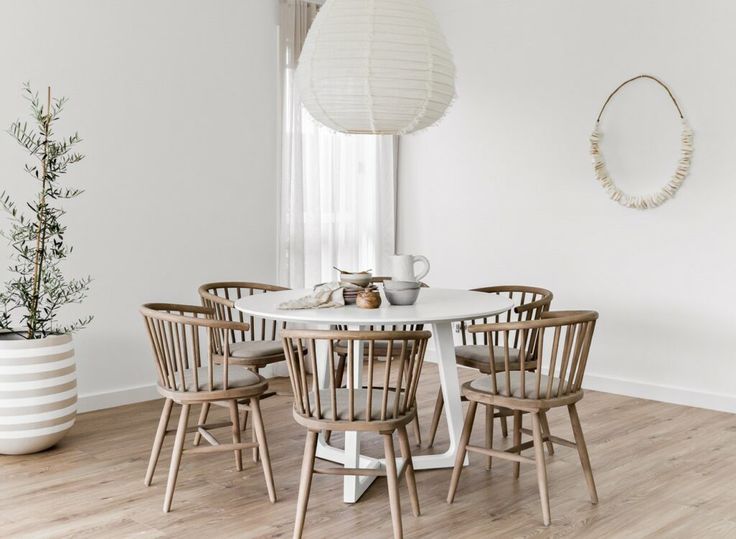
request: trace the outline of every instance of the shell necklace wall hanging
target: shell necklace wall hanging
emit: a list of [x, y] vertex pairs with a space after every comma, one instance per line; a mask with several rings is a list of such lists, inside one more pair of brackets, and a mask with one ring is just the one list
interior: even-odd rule
[[[612, 199], [629, 208], [642, 209], [649, 209], [654, 208], [673, 198], [687, 176], [690, 168], [693, 149], [693, 133], [687, 121], [684, 117], [680, 107], [669, 88], [661, 81], [654, 76], [642, 74], [628, 80], [619, 85], [608, 97], [602, 107], [596, 120], [595, 128], [590, 138], [592, 159], [596, 177]], [[668, 94], [674, 104], [682, 123], [680, 158], [674, 174], [664, 187], [657, 192], [647, 195], [630, 195], [621, 190], [615, 183], [608, 172], [600, 145], [602, 134], [600, 128], [601, 117], [606, 107], [614, 95], [626, 85], [640, 79], [649, 79], [660, 85]]]

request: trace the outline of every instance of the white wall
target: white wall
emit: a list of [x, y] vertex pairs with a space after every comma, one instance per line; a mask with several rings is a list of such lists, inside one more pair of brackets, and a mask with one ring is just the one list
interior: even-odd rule
[[[68, 239], [76, 251], [67, 266], [69, 275], [89, 273], [95, 278], [90, 299], [78, 313], [95, 313], [95, 322], [76, 337], [81, 409], [102, 406], [153, 396], [154, 368], [137, 306], [146, 301], [197, 302], [196, 286], [211, 279], [238, 278], [275, 281], [276, 169], [276, 1], [259, 0], [219, 0], [215, 2], [171, 0], [64, 0], [4, 0], [0, 5], [0, 127], [4, 127], [27, 112], [19, 89], [27, 79], [40, 90], [50, 83], [55, 94], [71, 97], [59, 133], [77, 129], [85, 140], [80, 150], [88, 156], [65, 180], [88, 191], [68, 206]], [[0, 137], [0, 186], [19, 196], [26, 194], [22, 150], [6, 135]], [[0, 280], [7, 276], [3, 261]], [[0, 246], [1, 261], [7, 248]]]
[[[736, 348], [736, 304], [732, 285], [736, 260], [733, 236], [736, 226], [734, 169], [736, 110], [736, 41], [733, 37], [736, 3], [728, 1], [545, 0], [432, 0], [458, 64], [457, 101], [441, 125], [401, 140], [400, 173], [399, 250], [427, 255], [432, 262], [431, 285], [466, 287], [508, 283], [541, 285], [555, 291], [555, 308], [595, 308], [601, 315], [587, 376], [588, 387], [736, 412]], [[645, 212], [626, 209], [609, 200], [592, 173], [587, 141], [603, 99], [622, 81], [641, 72], [656, 74], [670, 84], [695, 132], [694, 168], [676, 199], [658, 209]], [[679, 124], [666, 94], [647, 82], [630, 85], [608, 108], [602, 124], [606, 136], [603, 145], [613, 174], [625, 189], [647, 191], [659, 188], [674, 170], [679, 146]]]

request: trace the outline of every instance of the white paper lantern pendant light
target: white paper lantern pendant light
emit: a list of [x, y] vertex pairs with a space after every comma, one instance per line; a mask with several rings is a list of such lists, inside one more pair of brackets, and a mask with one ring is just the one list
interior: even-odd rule
[[455, 69], [449, 48], [434, 15], [423, 0], [327, 0], [312, 24], [301, 53], [297, 75], [297, 84], [303, 104], [317, 121], [339, 132], [369, 134], [406, 134], [432, 125], [442, 117], [455, 96]]

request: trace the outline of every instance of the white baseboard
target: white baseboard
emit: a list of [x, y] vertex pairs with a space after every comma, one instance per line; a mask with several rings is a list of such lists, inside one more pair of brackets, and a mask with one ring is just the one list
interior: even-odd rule
[[[584, 388], [592, 390], [671, 403], [733, 413], [736, 413], [736, 395], [732, 395], [695, 391], [680, 387], [650, 384], [632, 380], [598, 375], [589, 372], [585, 377]], [[159, 398], [155, 384], [151, 384], [112, 391], [87, 394], [79, 396], [78, 409], [80, 413], [151, 400]], [[428, 362], [434, 362], [434, 358], [427, 357]]]
[[726, 412], [736, 413], [736, 395], [732, 395], [708, 392], [696, 391], [680, 387], [664, 385], [658, 385], [631, 380], [586, 373], [583, 388], [592, 390], [634, 397]]
[[[156, 384], [152, 384], [125, 388], [106, 392], [80, 394], [78, 398], [78, 412], [81, 413], [99, 410], [162, 398], [156, 388]], [[285, 362], [267, 367], [261, 374], [267, 378], [277, 376], [277, 377], [288, 376], [288, 372]]]
[[161, 398], [156, 389], [155, 384], [131, 387], [105, 392], [81, 394], [78, 399], [78, 412], [81, 413], [135, 403]]

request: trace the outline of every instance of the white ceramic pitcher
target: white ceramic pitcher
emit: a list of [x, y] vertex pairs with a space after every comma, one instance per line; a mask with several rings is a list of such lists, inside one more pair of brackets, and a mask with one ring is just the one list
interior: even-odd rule
[[[429, 273], [430, 267], [429, 261], [426, 257], [419, 255], [394, 255], [390, 257], [391, 259], [391, 279], [399, 281], [420, 281]], [[418, 262], [422, 262], [424, 266], [423, 270], [417, 274], [415, 273], [414, 266]]]

